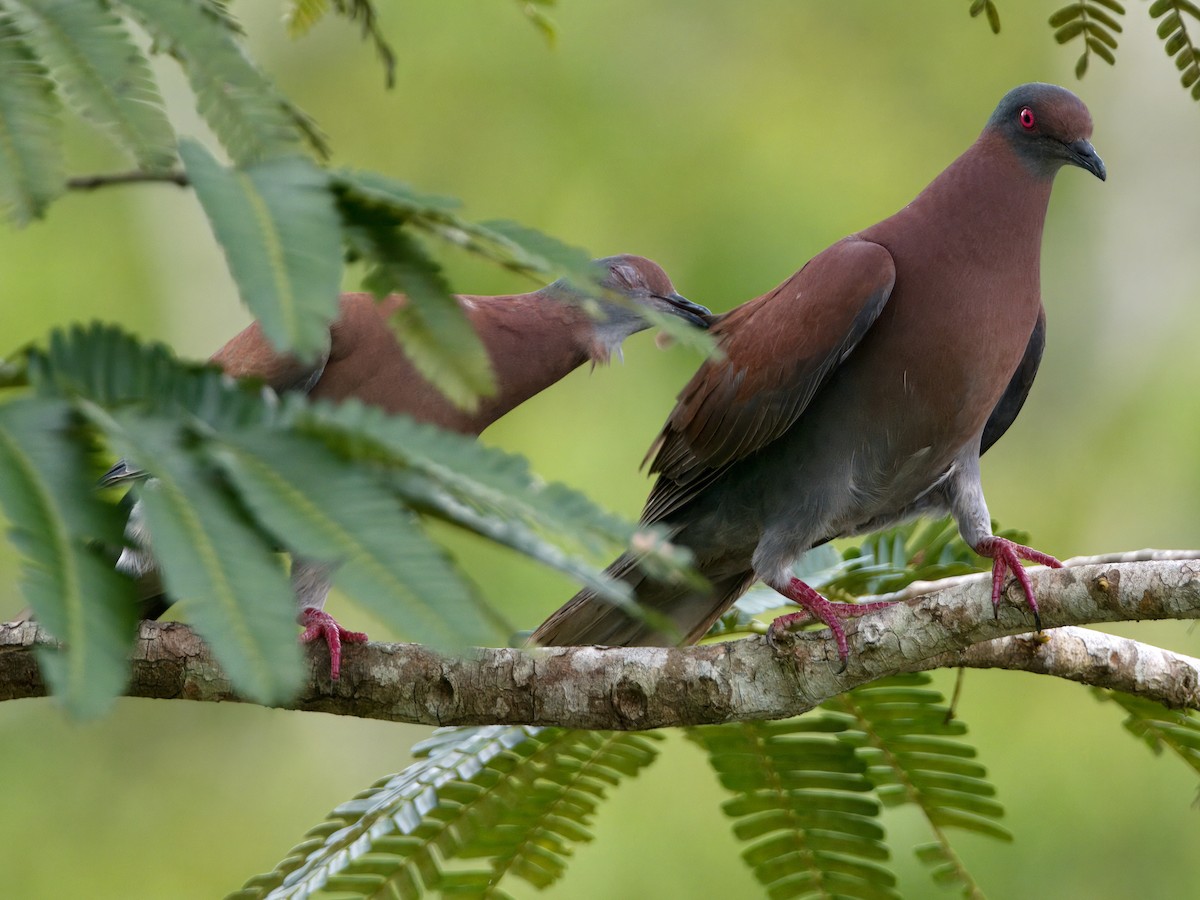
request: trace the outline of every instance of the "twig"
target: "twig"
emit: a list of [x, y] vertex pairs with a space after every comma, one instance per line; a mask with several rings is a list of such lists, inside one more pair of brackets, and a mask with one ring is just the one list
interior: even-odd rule
[[161, 172], [151, 172], [136, 170], [122, 173], [98, 174], [68, 178], [67, 187], [74, 190], [93, 190], [108, 186], [141, 183], [170, 183], [186, 188], [190, 183], [186, 173], [177, 170]]

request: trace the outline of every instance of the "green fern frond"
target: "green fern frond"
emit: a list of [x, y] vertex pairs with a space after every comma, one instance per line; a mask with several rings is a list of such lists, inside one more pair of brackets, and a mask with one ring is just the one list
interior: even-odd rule
[[[313, 828], [272, 872], [250, 878], [241, 890], [230, 895], [228, 900], [252, 900], [269, 896], [274, 900], [307, 897], [326, 886], [330, 878], [340, 876], [370, 853], [388, 853], [396, 862], [389, 881], [401, 897], [417, 897], [440, 880], [442, 855], [458, 846], [453, 828], [460, 820], [469, 824], [473, 804], [450, 797], [460, 797], [470, 789], [455, 789], [460, 784], [476, 786], [492, 761], [535, 736], [538, 729], [506, 726], [479, 727], [442, 729], [429, 740], [413, 748], [414, 755], [425, 757], [398, 774], [385, 779], [333, 810], [324, 823]], [[474, 799], [483, 803], [488, 799], [486, 789], [480, 789]], [[492, 786], [506, 786], [502, 779], [496, 779]], [[365, 891], [356, 891], [355, 896], [371, 896]]]
[[148, 415], [189, 418], [219, 430], [273, 421], [277, 405], [264, 400], [262, 392], [252, 383], [234, 384], [213, 366], [178, 361], [169, 347], [159, 343], [145, 343], [117, 327], [95, 323], [52, 332], [45, 348], [30, 347], [9, 362], [14, 372], [23, 374], [28, 384], [44, 398], [82, 399], [110, 410], [131, 406]]
[[838, 737], [847, 725], [842, 717], [810, 715], [779, 722], [738, 723], [689, 729], [688, 736], [704, 748], [723, 785], [737, 796], [722, 806], [726, 815], [735, 820], [734, 835], [749, 845], [742, 855], [772, 897], [816, 897], [895, 898], [895, 877], [880, 864], [888, 858], [883, 829], [878, 822], [879, 804], [868, 795], [873, 788], [853, 747]]
[[65, 182], [59, 126], [60, 107], [49, 76], [28, 46], [25, 35], [8, 12], [0, 11], [0, 211], [22, 226], [41, 216], [49, 203], [62, 192]]
[[1093, 693], [1098, 699], [1113, 702], [1122, 708], [1128, 715], [1123, 724], [1128, 731], [1144, 743], [1157, 755], [1161, 755], [1164, 749], [1171, 751], [1193, 770], [1200, 774], [1200, 717], [1190, 710], [1173, 710], [1151, 700], [1117, 691], [1093, 688]]
[[986, 19], [992, 32], [997, 35], [1000, 31], [1001, 25], [998, 11], [993, 0], [972, 0], [970, 8], [970, 14], [973, 18], [986, 13]]
[[115, 507], [101, 502], [95, 495], [85, 446], [78, 438], [79, 425], [66, 401], [25, 396], [0, 405], [0, 504], [9, 523], [9, 538], [23, 555], [21, 589], [39, 621], [70, 649], [40, 653], [39, 664], [53, 692], [74, 716], [89, 717], [106, 711], [127, 682], [129, 666], [127, 655], [133, 641], [135, 620], [132, 583], [117, 573], [110, 562], [97, 549], [97, 545], [120, 546], [124, 522]]
[[120, 18], [98, 0], [7, 0], [17, 20], [27, 29], [29, 40], [63, 90], [65, 97], [79, 113], [110, 135], [115, 142], [133, 156], [141, 168], [151, 171], [166, 171], [175, 161], [175, 139], [148, 62], [128, 35]]
[[1110, 13], [1125, 15], [1125, 8], [1116, 0], [1077, 0], [1053, 13], [1048, 22], [1055, 31], [1055, 40], [1061, 45], [1077, 38], [1083, 38], [1083, 52], [1076, 65], [1075, 73], [1077, 78], [1082, 78], [1087, 70], [1091, 55], [1094, 54], [1112, 66], [1115, 62], [1114, 52], [1119, 44], [1113, 34], [1122, 33], [1123, 27]]
[[290, 351], [302, 359], [312, 359], [329, 350], [329, 324], [336, 315], [342, 262], [340, 222], [329, 190], [326, 173], [306, 158], [295, 156], [270, 160], [240, 169], [221, 166], [199, 142], [185, 138], [179, 146], [187, 174], [207, 216], [244, 302], [257, 318], [266, 337], [277, 350]]
[[299, 648], [295, 640], [295, 598], [272, 542], [257, 528], [248, 523], [233, 494], [216, 481], [193, 433], [178, 421], [147, 416], [132, 408], [110, 412], [85, 401], [75, 403], [113, 450], [153, 476], [137, 489], [154, 556], [168, 593], [183, 606], [235, 687], [260, 703], [273, 704], [289, 699], [301, 684], [304, 672]]
[[151, 36], [155, 49], [169, 53], [182, 66], [196, 97], [197, 107], [236, 165], [244, 165], [298, 152], [301, 132], [287, 106], [266, 77], [246, 57], [239, 44], [239, 33], [224, 7], [199, 0], [176, 0], [167, 4], [153, 0], [117, 0]]
[[856, 748], [860, 758], [867, 764], [867, 775], [885, 806], [914, 805], [923, 813], [935, 837], [934, 843], [917, 848], [918, 858], [932, 869], [932, 876], [938, 884], [958, 886], [967, 897], [982, 897], [982, 893], [953, 848], [944, 829], [961, 828], [1010, 842], [1012, 835], [995, 821], [1003, 815], [1003, 807], [993, 799], [996, 790], [986, 779], [986, 768], [973, 761], [976, 751], [972, 746], [950, 738], [962, 736], [968, 730], [960, 720], [950, 718], [941, 693], [928, 688], [931, 678], [923, 673], [883, 679], [832, 699], [823, 705], [825, 711], [844, 718], [846, 729], [839, 738]]
[[[586, 495], [559, 483], [546, 483], [534, 476], [523, 457], [482, 446], [468, 438], [404, 417], [390, 417], [376, 409], [352, 401], [335, 406], [319, 403], [294, 406], [295, 421], [302, 428], [311, 428], [323, 436], [360, 443], [343, 451], [366, 459], [377, 458], [405, 468], [487, 515], [499, 515], [535, 526], [540, 533], [556, 535], [590, 552], [607, 553], [616, 545], [631, 546], [652, 557], [667, 571], [676, 571], [687, 562], [687, 554], [663, 541], [661, 531], [637, 527], [597, 506]], [[395, 486], [402, 492], [409, 488], [402, 481]]]
[[374, 261], [375, 265], [364, 285], [380, 298], [396, 290], [407, 294], [408, 302], [393, 313], [391, 320], [393, 331], [419, 372], [440, 389], [447, 398], [458, 407], [470, 411], [478, 408], [480, 397], [495, 395], [496, 386], [486, 348], [436, 264], [419, 244], [402, 229], [390, 225], [364, 226], [360, 218], [358, 226], [347, 230], [348, 237], [362, 255]]
[[383, 487], [379, 472], [348, 462], [315, 441], [261, 427], [218, 437], [210, 441], [209, 453], [247, 507], [283, 548], [306, 560], [332, 565], [332, 583], [408, 639], [446, 649], [503, 643], [512, 630], [479, 597], [445, 553]]
[[[272, 873], [252, 879], [229, 900], [304, 898], [318, 889], [361, 897], [421, 897], [426, 890], [502, 897], [498, 882], [512, 874], [541, 888], [559, 878], [575, 843], [589, 840], [591, 819], [606, 790], [635, 775], [656, 759], [655, 736], [493, 726], [484, 728], [444, 729], [413, 750], [425, 758], [335, 809]], [[447, 861], [490, 856], [491, 869], [447, 870]]]
[[1200, 52], [1184, 19], [1185, 15], [1190, 16], [1195, 22], [1200, 23], [1200, 7], [1188, 0], [1154, 0], [1149, 9], [1150, 17], [1161, 20], [1157, 28], [1157, 35], [1162, 40], [1168, 56], [1173, 58], [1179, 71], [1182, 87], [1189, 89], [1193, 99], [1200, 102]]
[[507, 223], [477, 224], [462, 218], [457, 211], [460, 204], [456, 199], [421, 193], [405, 184], [375, 173], [343, 170], [332, 174], [334, 188], [341, 198], [348, 227], [365, 216], [367, 224], [385, 222], [399, 226], [409, 225], [512, 271], [531, 276], [573, 276], [581, 284], [593, 283], [596, 277], [585, 251], [564, 245], [532, 230]]
[[[586, 251], [564, 243], [527, 227], [510, 222], [473, 223], [458, 215], [458, 200], [418, 192], [404, 184], [374, 173], [344, 171], [333, 173], [333, 188], [338, 197], [347, 234], [357, 255], [383, 264], [390, 258], [405, 259], [411, 242], [400, 229], [411, 227], [512, 271], [532, 277], [566, 278], [577, 290], [585, 304], [604, 290], [600, 284], [602, 273], [594, 267]], [[689, 326], [677, 317], [637, 307], [638, 313], [682, 344], [710, 353], [715, 345], [705, 331]], [[379, 290], [388, 289], [397, 279], [381, 264]], [[622, 295], [612, 295], [615, 302], [629, 302]]]
[[[274, 551], [279, 545], [320, 561], [341, 562], [333, 578], [404, 634], [444, 644], [497, 643], [507, 627], [467, 589], [440, 549], [426, 538], [404, 507], [465, 527], [579, 576], [617, 602], [630, 601], [597, 567], [564, 552], [564, 546], [646, 543], [647, 534], [593, 506], [582, 494], [535, 479], [525, 460], [407, 419], [349, 403], [336, 407], [291, 394], [282, 402], [271, 392], [231, 381], [214, 368], [179, 364], [163, 346], [145, 346], [117, 329], [94, 326], [54, 334], [47, 349], [32, 349], [6, 363], [10, 383], [27, 386], [37, 404], [74, 411], [91, 429], [81, 434], [54, 433], [67, 450], [50, 452], [38, 428], [13, 427], [6, 457], [15, 472], [21, 460], [75, 460], [96, 435], [150, 479], [136, 488], [144, 505], [151, 547], [171, 594], [189, 604], [189, 614], [240, 691], [261, 700], [279, 699], [295, 683], [298, 659], [294, 638], [294, 601]], [[28, 513], [30, 488], [3, 503], [22, 503], [22, 521], [43, 523], [21, 547], [27, 560], [69, 572], [91, 563], [74, 563], [59, 525], [95, 499], [89, 475], [85, 474], [57, 499], [61, 512]], [[79, 645], [88, 677], [78, 680], [108, 700], [123, 684], [92, 657], [124, 659], [129, 642], [113, 639], [110, 627], [95, 627], [98, 644], [69, 639], [67, 659]], [[80, 592], [58, 583], [30, 592], [36, 612], [60, 635], [78, 627], [79, 613], [55, 613], [55, 602], [84, 609]], [[124, 543], [119, 525], [115, 534], [88, 536], [116, 548]], [[99, 562], [98, 591], [104, 594], [103, 573], [113, 576], [109, 560]], [[88, 693], [87, 709], [103, 705]], [[660, 564], [679, 563], [663, 551]]]
[[511, 874], [541, 888], [547, 887], [563, 875], [573, 844], [591, 841], [590, 827], [597, 807], [607, 789], [617, 787], [623, 779], [632, 778], [657, 758], [656, 734], [556, 730], [549, 735], [539, 734], [547, 739], [547, 752], [541, 754], [537, 771], [519, 776], [526, 784], [493, 827], [478, 829], [473, 837], [460, 848], [457, 856], [463, 859], [485, 857], [490, 860], [486, 896], [498, 896], [498, 885]]

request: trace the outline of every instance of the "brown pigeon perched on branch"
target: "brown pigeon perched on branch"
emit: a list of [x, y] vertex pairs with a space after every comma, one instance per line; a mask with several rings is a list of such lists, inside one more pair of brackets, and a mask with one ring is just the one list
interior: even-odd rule
[[690, 549], [708, 587], [653, 581], [625, 554], [610, 566], [609, 573], [626, 581], [651, 617], [635, 618], [584, 590], [537, 628], [531, 641], [543, 645], [647, 645], [697, 641], [757, 578], [805, 609], [772, 622], [771, 637], [798, 621], [819, 619], [833, 631], [843, 665], [849, 654], [841, 619], [872, 612], [883, 604], [832, 604], [793, 575], [790, 566], [809, 549], [831, 539], [874, 530], [921, 512], [950, 510], [969, 546], [993, 560], [993, 604], [998, 605], [1007, 572], [1015, 573], [1036, 616], [1038, 606], [1020, 559], [1058, 566], [1055, 558], [993, 535], [980, 479], [979, 456], [1009, 428], [1030, 389], [1045, 342], [1039, 271], [1043, 226], [1054, 177], [1064, 165], [1079, 166], [1104, 181], [1106, 169], [1089, 141], [1093, 124], [1085, 104], [1061, 86], [1027, 83], [1004, 96], [978, 139], [909, 204], [890, 218], [835, 243], [775, 289], [717, 318], [711, 330], [724, 357], [706, 361], [688, 383], [647, 457], [657, 478], [641, 520], [668, 526], [675, 542]]
[[[582, 295], [563, 280], [524, 295], [460, 296], [459, 301], [487, 351], [497, 389], [470, 412], [455, 405], [419, 373], [393, 332], [387, 317], [408, 301], [401, 295], [392, 295], [377, 303], [370, 294], [343, 294], [338, 318], [331, 324], [329, 353], [314, 362], [303, 362], [272, 348], [256, 322], [239, 333], [214, 354], [211, 360], [233, 377], [257, 377], [278, 392], [301, 391], [314, 398], [338, 402], [349, 398], [472, 436], [586, 362], [606, 363], [626, 337], [650, 327], [638, 308], [674, 315], [700, 327], [707, 327], [708, 310], [680, 296], [659, 264], [640, 256], [620, 255], [597, 260], [601, 286], [624, 300], [599, 297], [596, 318], [581, 306]], [[366, 634], [344, 630], [323, 608], [330, 588], [331, 566], [295, 559], [291, 573], [305, 642], [323, 639], [330, 649], [332, 677], [338, 678], [342, 641], [363, 642]], [[136, 506], [130, 516], [129, 534], [137, 549], [124, 550], [117, 567], [140, 578], [148, 594], [143, 615], [154, 618], [167, 609], [152, 554], [145, 552], [140, 512]], [[104, 484], [113, 484], [135, 475], [121, 461], [105, 477]]]

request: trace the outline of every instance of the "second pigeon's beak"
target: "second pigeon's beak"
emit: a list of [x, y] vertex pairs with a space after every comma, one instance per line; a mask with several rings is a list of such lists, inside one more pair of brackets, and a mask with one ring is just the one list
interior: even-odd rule
[[667, 303], [667, 311], [672, 312], [694, 325], [701, 328], [708, 329], [708, 318], [711, 314], [708, 309], [687, 299], [676, 293], [668, 295], [654, 295]]
[[1106, 166], [1095, 150], [1093, 146], [1089, 141], [1081, 139], [1067, 144], [1070, 162], [1090, 172], [1102, 181], [1106, 181]]

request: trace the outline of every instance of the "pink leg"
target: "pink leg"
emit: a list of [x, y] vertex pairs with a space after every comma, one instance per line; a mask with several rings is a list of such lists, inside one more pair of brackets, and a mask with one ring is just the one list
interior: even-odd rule
[[1034, 615], [1037, 630], [1042, 631], [1039, 609], [1028, 574], [1019, 561], [1023, 559], [1054, 568], [1062, 568], [1062, 563], [1055, 558], [1026, 546], [1020, 545], [1002, 537], [990, 536], [979, 542], [974, 549], [979, 554], [993, 559], [992, 584], [992, 601], [994, 610], [997, 616], [1006, 574], [1010, 570], [1020, 583]]
[[330, 672], [332, 680], [338, 680], [340, 675], [341, 649], [342, 642], [353, 643], [367, 643], [368, 637], [365, 633], [349, 631], [340, 626], [330, 614], [313, 607], [304, 607], [299, 616], [299, 623], [306, 629], [300, 637], [301, 643], [310, 643], [322, 638], [328, 646], [330, 657]]
[[770, 624], [767, 634], [768, 639], [771, 643], [793, 626], [815, 620], [825, 623], [833, 632], [842, 664], [840, 672], [845, 670], [849, 655], [847, 639], [840, 620], [859, 616], [891, 606], [893, 602], [851, 603], [832, 603], [802, 581], [793, 577], [782, 593], [791, 600], [803, 607], [804, 611], [780, 616]]

